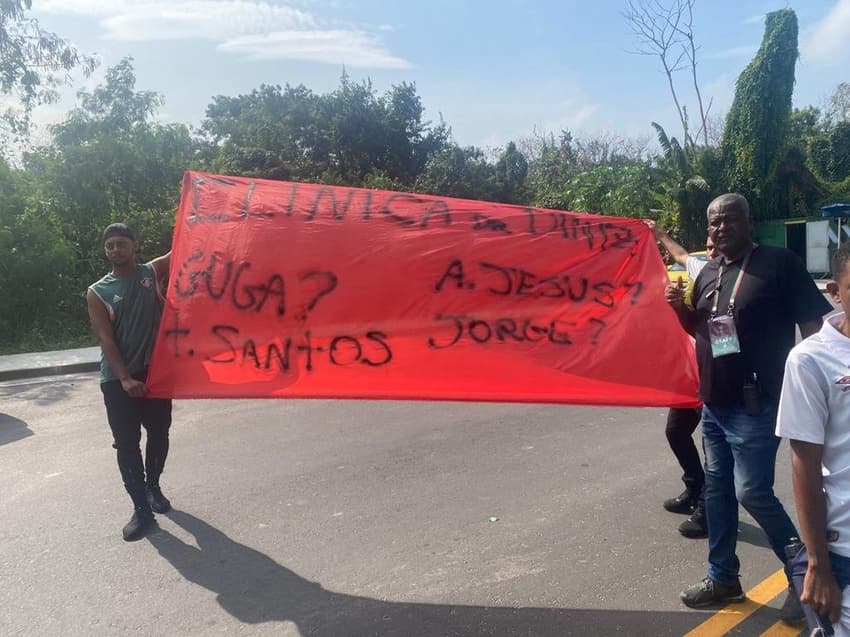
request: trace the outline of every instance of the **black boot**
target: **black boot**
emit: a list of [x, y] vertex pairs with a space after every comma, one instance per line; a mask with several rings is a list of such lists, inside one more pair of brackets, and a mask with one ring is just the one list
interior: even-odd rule
[[146, 490], [147, 500], [152, 510], [157, 513], [165, 513], [171, 510], [171, 506], [170, 502], [163, 494], [159, 486], [157, 485], [147, 485]]
[[686, 490], [676, 497], [668, 499], [663, 502], [663, 507], [669, 512], [689, 515], [695, 511], [696, 504], [694, 496], [687, 490]]
[[145, 472], [140, 451], [137, 446], [129, 445], [117, 448], [117, 457], [119, 468], [125, 488], [131, 499], [135, 510], [152, 516], [151, 510], [147, 496]]
[[156, 525], [155, 519], [153, 514], [149, 508], [136, 508], [129, 522], [123, 527], [122, 532], [124, 540], [129, 542], [139, 540], [146, 536], [149, 531]]
[[708, 535], [708, 529], [704, 506], [698, 505], [691, 516], [679, 525], [679, 532], [685, 537], [695, 539], [706, 538]]
[[171, 510], [171, 505], [168, 499], [163, 495], [159, 485], [160, 476], [163, 472], [169, 448], [168, 431], [167, 427], [163, 429], [149, 429], [145, 458], [146, 486], [146, 498], [152, 510], [157, 513], [165, 513]]

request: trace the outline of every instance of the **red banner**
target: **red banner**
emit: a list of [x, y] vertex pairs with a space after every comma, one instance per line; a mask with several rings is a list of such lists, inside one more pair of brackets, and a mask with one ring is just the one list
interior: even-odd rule
[[664, 299], [666, 273], [650, 230], [638, 220], [402, 193], [190, 173], [186, 173], [176, 224], [166, 305], [153, 357], [149, 382], [153, 396], [178, 398], [241, 397], [359, 398], [547, 402], [606, 405], [696, 406], [697, 374], [693, 348]]

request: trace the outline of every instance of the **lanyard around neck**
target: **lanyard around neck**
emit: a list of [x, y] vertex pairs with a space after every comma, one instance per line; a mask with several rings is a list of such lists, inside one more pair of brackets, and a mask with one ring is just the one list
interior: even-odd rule
[[[731, 294], [728, 305], [727, 314], [731, 316], [733, 313], [735, 300], [741, 284], [752, 254], [752, 249], [747, 254], [742, 263]], [[724, 268], [724, 263], [721, 261], [718, 272], [717, 282], [715, 290], [714, 299], [711, 315], [712, 318], [716, 317], [718, 308], [721, 285]]]

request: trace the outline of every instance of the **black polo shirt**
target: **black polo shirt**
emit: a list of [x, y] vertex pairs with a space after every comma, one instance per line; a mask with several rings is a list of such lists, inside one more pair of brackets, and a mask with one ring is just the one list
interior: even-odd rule
[[[696, 311], [692, 316], [700, 375], [700, 397], [704, 402], [725, 405], [740, 402], [742, 386], [756, 373], [760, 394], [778, 403], [781, 388], [785, 361], [796, 340], [795, 325], [820, 318], [832, 308], [820, 292], [800, 259], [789, 249], [760, 245], [754, 249], [735, 300], [734, 316], [741, 352], [713, 359], [708, 332], [708, 322], [714, 302], [713, 290], [717, 287], [718, 274], [723, 258], [715, 258], [704, 267], [694, 283], [692, 302]], [[733, 263], [724, 265], [718, 300], [718, 316], [726, 313], [734, 285], [744, 259], [742, 257]]]

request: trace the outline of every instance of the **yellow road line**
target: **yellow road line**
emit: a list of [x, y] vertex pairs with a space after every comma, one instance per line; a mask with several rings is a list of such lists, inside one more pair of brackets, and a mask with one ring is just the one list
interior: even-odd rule
[[744, 602], [730, 604], [720, 610], [704, 622], [685, 635], [684, 637], [720, 637], [743, 621], [783, 591], [787, 589], [788, 583], [784, 570], [780, 569], [747, 592], [747, 598]]
[[804, 629], [786, 624], [784, 622], [778, 621], [759, 636], [762, 637], [798, 637], [802, 634]]

